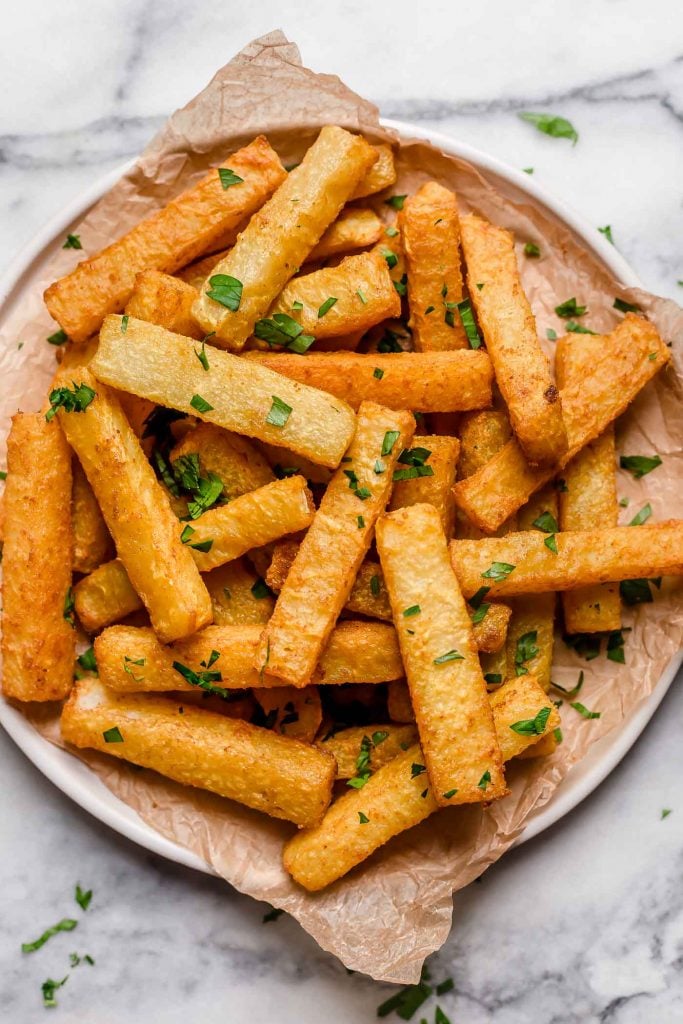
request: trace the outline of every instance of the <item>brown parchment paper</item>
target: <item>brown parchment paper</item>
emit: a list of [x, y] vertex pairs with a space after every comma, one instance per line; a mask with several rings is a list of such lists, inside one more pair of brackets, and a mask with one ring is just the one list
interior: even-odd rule
[[[210, 794], [183, 787], [100, 754], [81, 755], [105, 784], [157, 831], [197, 853], [237, 889], [290, 912], [319, 943], [350, 967], [380, 979], [404, 983], [417, 980], [423, 959], [444, 942], [452, 924], [452, 895], [508, 850], [526, 824], [551, 798], [571, 767], [585, 756], [595, 741], [622, 725], [655, 684], [683, 642], [683, 609], [678, 584], [667, 580], [654, 603], [625, 610], [626, 666], [600, 658], [587, 663], [557, 642], [554, 680], [570, 688], [582, 668], [587, 676], [580, 700], [603, 716], [589, 722], [565, 705], [562, 710], [564, 741], [551, 760], [513, 763], [508, 772], [512, 795], [488, 808], [466, 807], [443, 811], [397, 839], [327, 891], [313, 896], [297, 888], [281, 868], [281, 847], [292, 828]], [[663, 466], [639, 482], [620, 472], [619, 493], [632, 499], [622, 518], [626, 523], [647, 500], [653, 507], [653, 520], [681, 516], [683, 450], [683, 311], [673, 303], [638, 290], [625, 290], [570, 229], [548, 209], [513, 185], [418, 141], [401, 140], [398, 162], [401, 176], [394, 192], [408, 192], [430, 177], [456, 190], [460, 204], [514, 230], [519, 244], [535, 240], [544, 255], [540, 260], [521, 260], [525, 284], [544, 339], [547, 326], [563, 331], [552, 308], [572, 295], [590, 308], [582, 322], [600, 332], [612, 329], [620, 316], [611, 307], [616, 294], [639, 303], [673, 347], [674, 363], [649, 386], [618, 426], [618, 450], [630, 454], [661, 454]], [[277, 31], [252, 43], [220, 71], [202, 93], [170, 118], [133, 167], [72, 229], [80, 234], [86, 254], [99, 250], [186, 186], [203, 171], [261, 131], [266, 133], [285, 162], [297, 161], [323, 124], [334, 123], [365, 133], [374, 140], [399, 141], [379, 125], [377, 108], [348, 90], [336, 77], [315, 74], [301, 65], [298, 49]], [[4, 441], [10, 416], [17, 408], [38, 409], [54, 368], [54, 351], [44, 340], [54, 327], [42, 304], [43, 287], [70, 269], [83, 254], [61, 249], [62, 235], [41, 253], [0, 309], [0, 434], [3, 438], [0, 465], [4, 465]], [[29, 708], [24, 711], [47, 739], [60, 743], [56, 709]], [[373, 202], [385, 217], [388, 209], [379, 198]]]

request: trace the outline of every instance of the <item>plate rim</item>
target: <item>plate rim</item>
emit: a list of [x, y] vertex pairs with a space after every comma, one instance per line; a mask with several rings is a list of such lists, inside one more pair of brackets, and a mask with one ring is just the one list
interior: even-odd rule
[[[117, 798], [82, 761], [43, 738], [17, 708], [3, 698], [0, 702], [0, 723], [12, 740], [48, 781], [95, 818], [144, 849], [179, 864], [216, 876], [217, 872], [199, 856], [157, 832], [126, 804]], [[380, 123], [403, 137], [427, 141], [449, 154], [468, 161], [480, 170], [492, 172], [534, 198], [563, 220], [625, 286], [644, 287], [625, 259], [584, 217], [532, 177], [488, 153], [436, 130], [401, 120], [381, 118]], [[611, 731], [604, 739], [612, 738], [609, 747], [572, 787], [566, 788], [566, 779], [551, 799], [528, 823], [513, 844], [518, 846], [536, 836], [565, 816], [598, 787], [623, 758], [642, 733], [668, 690], [683, 660], [683, 652], [678, 652], [671, 660], [651, 693], [639, 703], [620, 729]], [[0, 278], [0, 307], [7, 302], [35, 261], [76, 221], [135, 164], [135, 158], [123, 162], [99, 177], [49, 220], [18, 252]], [[585, 757], [569, 772], [568, 779], [585, 761]]]

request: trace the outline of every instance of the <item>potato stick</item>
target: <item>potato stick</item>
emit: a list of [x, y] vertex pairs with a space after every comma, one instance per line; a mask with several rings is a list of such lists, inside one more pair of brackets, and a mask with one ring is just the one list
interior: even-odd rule
[[[291, 280], [269, 310], [268, 319], [283, 313], [298, 322], [306, 335], [322, 339], [343, 336], [355, 331], [364, 331], [388, 318], [400, 316], [401, 308], [400, 299], [393, 285], [385, 260], [378, 253], [371, 252], [345, 257], [338, 266], [321, 269]], [[335, 302], [326, 310], [326, 303], [332, 298]]]
[[350, 593], [360, 565], [372, 541], [375, 522], [385, 507], [391, 492], [393, 474], [399, 455], [411, 443], [415, 422], [411, 413], [393, 411], [371, 402], [365, 402], [359, 409], [356, 433], [343, 463], [328, 486], [278, 597], [273, 615], [264, 631], [258, 654], [257, 668], [266, 665], [269, 672], [294, 685], [303, 686], [309, 682], [321, 652]]
[[[505, 604], [486, 602], [489, 606], [483, 619], [473, 623], [473, 632], [475, 643], [480, 654], [494, 654], [505, 645], [512, 614], [511, 608]], [[475, 614], [471, 610], [469, 615]]]
[[[457, 472], [458, 479], [465, 479], [479, 470], [510, 440], [512, 433], [507, 413], [501, 409], [496, 408], [462, 414], [459, 434], [461, 443]], [[458, 509], [456, 513], [456, 536], [474, 539], [482, 537], [483, 533], [467, 516], [462, 510]], [[517, 527], [514, 514], [500, 528], [500, 536]]]
[[[299, 833], [286, 843], [283, 858], [285, 868], [299, 884], [310, 891], [318, 891], [340, 878], [396, 835], [418, 824], [440, 808], [424, 774], [416, 771], [425, 761], [421, 745], [415, 744], [380, 768], [361, 789], [351, 789], [332, 804], [319, 826], [311, 830]], [[539, 734], [547, 734], [559, 725], [559, 714], [532, 677], [526, 676], [506, 682], [490, 699], [493, 719], [502, 757], [506, 762], [539, 739], [537, 735], [520, 734], [509, 728], [519, 721], [534, 721], [541, 711], [540, 725], [547, 707], [549, 714]], [[462, 786], [451, 802], [456, 803], [470, 802], [478, 794]], [[464, 774], [469, 763], [461, 751], [461, 767]]]
[[412, 331], [415, 349], [422, 352], [470, 347], [459, 312], [455, 307], [463, 298], [463, 281], [460, 258], [460, 230], [456, 195], [433, 180], [423, 184], [414, 195], [407, 199], [399, 216], [402, 240], [406, 256], [408, 295], [410, 310], [409, 325]]
[[[150, 628], [115, 625], [105, 630], [94, 640], [101, 680], [108, 686], [120, 692], [195, 690], [198, 684], [189, 682], [172, 667], [174, 661], [187, 666], [192, 672], [200, 674], [214, 651], [219, 651], [220, 661], [215, 660], [211, 667], [222, 674], [220, 685], [233, 689], [279, 687], [281, 680], [253, 668], [255, 653], [263, 629], [259, 623], [208, 627], [182, 642], [167, 647], [161, 644]], [[379, 683], [402, 677], [403, 669], [394, 628], [390, 624], [348, 620], [340, 623], [332, 633], [314, 674], [314, 682], [329, 685], [340, 685], [350, 682]]]
[[186, 433], [170, 452], [169, 460], [173, 466], [178, 459], [198, 454], [201, 475], [205, 477], [212, 472], [223, 482], [223, 498], [230, 500], [273, 482], [275, 477], [265, 458], [253, 444], [241, 436], [210, 423], [200, 423]]
[[[469, 615], [448, 557], [448, 546], [436, 509], [425, 504], [399, 510], [384, 517], [377, 523], [376, 542], [391, 602], [393, 617], [430, 780], [437, 803], [448, 806], [451, 790], [473, 786], [476, 799], [489, 800], [505, 793], [505, 779]], [[459, 760], [464, 754], [469, 764], [464, 774]], [[477, 786], [486, 775], [486, 783]]]
[[244, 559], [236, 559], [205, 574], [203, 579], [211, 597], [215, 625], [266, 623], [271, 616], [274, 606], [274, 600], [257, 576], [251, 569]]
[[263, 442], [259, 442], [259, 447], [278, 478], [296, 472], [301, 473], [309, 482], [327, 485], [332, 475], [332, 470], [326, 467], [317, 464], [286, 448]]
[[[149, 417], [157, 407], [154, 402], [120, 390], [116, 392], [122, 408], [134, 433], [140, 439], [143, 449], [149, 455], [153, 446], [153, 438], [149, 436], [145, 437]], [[181, 429], [181, 421], [176, 421], [171, 428], [171, 433], [174, 429]]]
[[[386, 227], [383, 234], [373, 251], [381, 255], [387, 264], [391, 278], [395, 285], [396, 291], [402, 295], [406, 295], [407, 285], [407, 262], [398, 218], [393, 224]], [[408, 333], [405, 324], [401, 323], [402, 332]]]
[[377, 159], [363, 177], [354, 191], [351, 199], [356, 200], [378, 192], [395, 183], [397, 179], [397, 174], [392, 150], [389, 146], [381, 144], [373, 147], [377, 155]]
[[467, 479], [456, 483], [454, 490], [457, 504], [484, 531], [493, 532], [537, 490], [574, 457], [587, 444], [602, 434], [612, 421], [624, 411], [635, 396], [670, 358], [670, 354], [653, 325], [639, 316], [627, 313], [616, 329], [609, 335], [591, 339], [603, 356], [596, 355], [593, 373], [569, 384], [562, 390], [563, 412], [570, 448], [557, 467], [548, 470], [532, 467], [527, 463], [517, 442], [513, 439], [479, 471]]
[[162, 640], [169, 641], [189, 634], [211, 621], [211, 601], [192, 559], [193, 552], [181, 542], [177, 520], [113, 392], [94, 378], [89, 369], [66, 371], [55, 380], [68, 389], [72, 383], [89, 387], [94, 396], [83, 412], [68, 412], [63, 407], [58, 410], [59, 421], [69, 443], [76, 453], [91, 485], [131, 582], [148, 611], [153, 625]]
[[488, 687], [497, 687], [503, 682], [507, 674], [507, 655], [505, 642], [499, 650], [491, 654], [480, 652], [480, 664]]
[[92, 489], [77, 459], [73, 459], [73, 481], [71, 509], [73, 534], [73, 571], [81, 573], [89, 573], [108, 560], [112, 558], [114, 551], [113, 542]]
[[13, 417], [7, 444], [7, 477], [4, 495], [5, 517], [3, 559], [2, 620], [3, 693], [6, 697], [24, 701], [46, 701], [63, 699], [71, 690], [75, 653], [75, 632], [72, 626], [71, 597], [72, 553], [71, 501], [72, 485], [71, 454], [58, 423], [46, 421], [44, 413], [27, 414], [19, 413]]
[[[325, 126], [305, 155], [301, 163], [289, 173], [270, 200], [253, 216], [225, 258], [215, 267], [201, 288], [192, 313], [205, 332], [215, 332], [214, 342], [234, 351], [241, 350], [258, 320], [264, 317], [271, 304], [304, 261], [341, 210], [366, 172], [377, 159], [377, 154], [364, 139], [335, 126]], [[235, 289], [222, 302], [212, 298], [211, 278], [219, 275], [233, 279]]]
[[512, 234], [470, 213], [460, 221], [470, 296], [494, 367], [497, 382], [507, 406], [513, 431], [522, 450], [530, 463], [544, 466], [555, 465], [568, 449], [567, 431], [564, 425], [559, 391], [552, 381], [549, 364], [537, 337], [535, 320], [521, 283]]
[[49, 311], [73, 341], [82, 342], [99, 329], [105, 315], [122, 310], [133, 290], [136, 276], [140, 271], [153, 269], [171, 273], [203, 253], [222, 232], [259, 208], [286, 176], [277, 155], [262, 135], [234, 154], [221, 166], [232, 169], [244, 181], [226, 189], [222, 185], [218, 170], [214, 168], [203, 178], [164, 207], [139, 223], [120, 239], [94, 256], [79, 263], [76, 269], [50, 286], [45, 293], [45, 301]]
[[198, 518], [182, 525], [179, 536], [188, 545], [199, 569], [206, 572], [247, 552], [289, 534], [305, 529], [312, 522], [315, 508], [303, 476], [295, 475], [269, 484], [234, 499], [227, 504], [210, 509]]
[[73, 592], [75, 609], [79, 620], [86, 632], [93, 634], [144, 607], [143, 603], [134, 588], [123, 564], [119, 559], [114, 559], [101, 565], [75, 585]]
[[408, 408], [425, 412], [455, 411], [482, 408], [491, 404], [492, 369], [488, 356], [482, 352], [460, 350], [452, 352], [417, 353], [411, 352], [366, 355], [348, 352], [320, 353], [309, 352], [303, 359], [287, 353], [250, 352], [243, 358], [247, 363], [256, 362], [292, 379], [330, 393], [347, 402], [356, 410], [362, 401], [374, 401], [394, 409]]
[[184, 691], [176, 693], [170, 692], [164, 695], [177, 703], [179, 707], [193, 706], [235, 719], [250, 721], [257, 711], [258, 706], [250, 691], [238, 691], [230, 693], [228, 699], [199, 690], [191, 693]]
[[404, 679], [389, 682], [387, 686], [387, 704], [389, 716], [392, 721], [399, 723], [414, 723], [415, 717], [410, 696], [408, 685]]
[[349, 207], [342, 210], [339, 216], [329, 227], [309, 255], [308, 260], [324, 260], [336, 255], [344, 254], [373, 245], [378, 241], [382, 234], [384, 226], [374, 211], [368, 208]]
[[[488, 538], [477, 541], [457, 540], [451, 542], [451, 557], [456, 574], [465, 595], [470, 598], [482, 585], [489, 585], [494, 599], [528, 593], [541, 593], [550, 590], [569, 590], [598, 583], [683, 574], [683, 520], [672, 520], [652, 525], [559, 533], [555, 535], [557, 555], [544, 545], [544, 535], [537, 530], [510, 534], [501, 538]], [[513, 565], [515, 570], [501, 572], [493, 563]], [[493, 564], [493, 575], [505, 578], [485, 578], [481, 575], [490, 570]]]
[[316, 351], [320, 352], [337, 351], [355, 351], [358, 347], [365, 333], [365, 330], [358, 330], [350, 333], [316, 341]]
[[517, 756], [520, 759], [525, 760], [550, 756], [554, 753], [559, 744], [554, 732], [546, 734], [541, 740], [528, 747]]
[[195, 261], [177, 272], [174, 276], [178, 279], [191, 286], [194, 290], [193, 302], [196, 298], [198, 289], [202, 286], [204, 281], [218, 264], [227, 256], [236, 239], [236, 233], [228, 246]]
[[61, 714], [61, 729], [64, 740], [80, 748], [92, 748], [154, 770], [178, 782], [208, 790], [278, 818], [293, 821], [299, 826], [312, 825], [319, 821], [330, 801], [336, 766], [333, 758], [318, 749], [239, 720], [189, 706], [180, 707], [165, 698], [147, 695], [116, 694], [107, 690], [97, 679], [79, 682]]
[[279, 734], [308, 743], [312, 743], [322, 722], [322, 708], [317, 686], [310, 686], [303, 689], [286, 686], [254, 690], [254, 696], [266, 717], [266, 727]]
[[[452, 489], [455, 479], [460, 443], [457, 438], [440, 435], [420, 436], [413, 437], [412, 449], [425, 449], [430, 453], [423, 464], [432, 470], [432, 475], [417, 475], [395, 482], [389, 507], [390, 511], [417, 504], [428, 503], [435, 507], [440, 517], [443, 530], [448, 540], [453, 536], [455, 517], [455, 503]], [[400, 464], [398, 468], [410, 473], [420, 471], [423, 467]]]
[[202, 339], [205, 333], [195, 322], [191, 313], [192, 306], [197, 297], [196, 289], [176, 277], [154, 270], [140, 272], [136, 277], [134, 289], [125, 307], [125, 314], [163, 327], [180, 334], [197, 339]]
[[399, 725], [389, 723], [364, 726], [355, 726], [341, 730], [315, 744], [322, 749], [332, 754], [337, 762], [337, 779], [348, 779], [358, 777], [363, 769], [358, 767], [359, 755], [371, 773], [375, 772], [385, 764], [418, 741], [417, 729], [413, 724]]
[[106, 317], [101, 331], [99, 348], [92, 365], [98, 378], [112, 385], [236, 432], [290, 448], [313, 461], [334, 468], [339, 462], [353, 434], [355, 419], [352, 410], [341, 401], [319, 391], [288, 380], [265, 367], [212, 348], [206, 352], [210, 370], [205, 370], [197, 355], [198, 349], [196, 342], [131, 317], [123, 334], [121, 317]]

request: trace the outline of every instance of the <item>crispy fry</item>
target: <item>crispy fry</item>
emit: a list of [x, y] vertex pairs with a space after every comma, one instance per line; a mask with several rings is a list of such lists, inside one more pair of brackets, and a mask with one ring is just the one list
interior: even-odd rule
[[511, 608], [504, 604], [488, 602], [488, 609], [483, 619], [473, 624], [473, 632], [475, 643], [480, 654], [494, 654], [502, 648], [505, 644], [512, 614]]
[[412, 330], [415, 349], [422, 352], [468, 348], [469, 344], [460, 316], [454, 305], [463, 300], [463, 280], [460, 259], [460, 230], [456, 195], [434, 181], [428, 181], [406, 201], [399, 217], [403, 246], [406, 254], [408, 295], [410, 308], [409, 326]]
[[292, 821], [301, 826], [314, 824], [319, 821], [330, 801], [335, 771], [334, 758], [318, 749], [239, 720], [189, 706], [180, 707], [163, 697], [134, 694], [121, 695], [108, 691], [97, 679], [78, 682], [61, 715], [62, 738], [78, 747], [92, 748], [154, 770], [178, 782], [208, 790], [276, 817]]
[[389, 146], [381, 144], [373, 147], [377, 154], [377, 159], [361, 180], [351, 196], [353, 200], [362, 198], [378, 192], [395, 183], [397, 179], [393, 153]]
[[[361, 789], [351, 789], [332, 804], [319, 826], [311, 830], [299, 833], [287, 842], [284, 851], [284, 865], [295, 881], [310, 891], [319, 891], [345, 874], [393, 837], [418, 824], [438, 809], [432, 788], [427, 785], [424, 774], [416, 774], [413, 766], [424, 764], [424, 754], [419, 744], [415, 744], [378, 770]], [[505, 761], [518, 755], [539, 737], [516, 733], [509, 727], [520, 720], [534, 720], [540, 711], [548, 708], [549, 713], [542, 734], [547, 734], [559, 725], [559, 715], [532, 676], [507, 681], [490, 699], [494, 723], [502, 756]], [[468, 788], [453, 796], [451, 803], [468, 802], [473, 795]], [[462, 770], [466, 773], [468, 765], [465, 755], [461, 755]]]
[[223, 189], [217, 169], [213, 169], [201, 180], [154, 214], [142, 221], [116, 242], [94, 256], [81, 262], [76, 269], [50, 286], [45, 293], [45, 301], [49, 311], [73, 341], [82, 342], [98, 330], [105, 316], [122, 309], [133, 291], [136, 275], [141, 271], [153, 269], [171, 273], [206, 251], [225, 229], [241, 222], [244, 217], [258, 209], [287, 176], [277, 156], [263, 135], [230, 156], [223, 167], [228, 167], [245, 180], [236, 186]]
[[79, 620], [86, 632], [93, 634], [130, 614], [143, 608], [143, 603], [134, 588], [123, 564], [118, 558], [102, 564], [76, 584], [73, 591], [75, 609]]
[[[457, 470], [457, 479], [465, 479], [483, 467], [510, 440], [512, 433], [507, 413], [503, 409], [494, 408], [476, 412], [464, 413], [461, 418], [460, 431], [461, 444]], [[456, 509], [456, 536], [474, 539], [484, 536], [483, 532], [473, 523], [461, 509]], [[514, 514], [500, 528], [500, 536], [517, 527]]]
[[535, 320], [522, 286], [514, 250], [514, 240], [510, 233], [470, 213], [461, 220], [462, 242], [466, 262], [469, 291], [495, 371], [496, 379], [506, 403], [512, 427], [522, 451], [531, 463], [546, 466], [555, 465], [568, 449], [567, 431], [564, 425], [559, 391], [552, 381], [549, 364], [537, 338]]
[[339, 127], [325, 126], [298, 166], [292, 170], [269, 201], [253, 216], [225, 258], [213, 268], [212, 276], [223, 275], [239, 282], [239, 294], [229, 307], [211, 297], [211, 276], [202, 285], [193, 309], [194, 318], [206, 332], [215, 332], [215, 343], [235, 351], [242, 349], [256, 322], [264, 316], [274, 300], [320, 240], [364, 175], [376, 161], [377, 154], [362, 137], [353, 135]]
[[71, 494], [72, 488], [71, 454], [58, 423], [46, 421], [44, 413], [27, 414], [19, 413], [13, 417], [7, 444], [8, 474], [4, 494], [5, 514], [3, 561], [2, 620], [3, 693], [8, 697], [23, 701], [59, 700], [68, 694], [72, 684], [75, 653], [75, 638], [70, 607], [72, 562]]
[[200, 423], [186, 433], [170, 452], [169, 460], [173, 464], [180, 458], [196, 453], [199, 457], [200, 470], [203, 475], [214, 473], [223, 483], [223, 498], [230, 500], [273, 482], [275, 477], [266, 460], [253, 444], [243, 437], [210, 423]]
[[338, 464], [353, 434], [355, 419], [351, 409], [342, 402], [318, 391], [287, 380], [263, 366], [256, 366], [250, 361], [213, 349], [208, 353], [209, 371], [205, 371], [196, 354], [196, 344], [181, 336], [132, 318], [128, 321], [125, 334], [121, 331], [121, 317], [106, 317], [100, 336], [100, 344], [92, 366], [98, 378], [116, 387], [147, 397], [161, 404], [204, 419], [219, 426], [275, 444], [284, 445], [316, 462], [332, 467]]
[[73, 477], [72, 500], [73, 556], [73, 571], [81, 573], [89, 573], [113, 556], [114, 552], [113, 542], [92, 489], [77, 459], [73, 459], [72, 468]]
[[266, 717], [267, 727], [279, 734], [308, 743], [312, 743], [322, 722], [322, 708], [317, 686], [310, 686], [303, 689], [288, 686], [254, 690], [254, 696]]
[[308, 257], [310, 261], [327, 259], [332, 256], [351, 252], [375, 244], [382, 235], [383, 225], [378, 216], [370, 208], [348, 207], [341, 211], [340, 215], [327, 229]]
[[191, 550], [181, 543], [176, 518], [114, 394], [104, 385], [95, 380], [89, 369], [64, 371], [56, 379], [57, 386], [70, 387], [76, 374], [76, 384], [83, 384], [92, 389], [94, 397], [83, 412], [68, 412], [61, 407], [57, 415], [68, 442], [75, 451], [92, 487], [133, 587], [145, 604], [155, 629], [163, 640], [168, 641], [187, 635], [211, 621], [211, 601], [193, 561]]
[[347, 352], [309, 353], [302, 359], [287, 353], [271, 353], [251, 352], [244, 357], [247, 362], [257, 362], [292, 379], [330, 393], [342, 399], [356, 410], [362, 401], [375, 401], [393, 409], [408, 408], [425, 412], [455, 411], [482, 408], [491, 404], [492, 369], [488, 356], [482, 352], [462, 350], [451, 352], [416, 353], [412, 352], [367, 355]]
[[316, 745], [332, 754], [337, 762], [337, 779], [349, 779], [358, 776], [358, 758], [364, 754], [369, 755], [367, 767], [373, 773], [418, 741], [417, 729], [414, 725], [378, 724], [380, 725], [356, 726], [335, 732], [325, 739], [318, 741]]
[[164, 695], [184, 708], [188, 705], [196, 707], [235, 719], [251, 721], [258, 708], [257, 702], [249, 691], [238, 691], [232, 692], [225, 698], [202, 691], [192, 692], [182, 691], [177, 693], [169, 692]]
[[[594, 345], [600, 348], [602, 355], [596, 355], [593, 373], [565, 387], [562, 393], [562, 409], [570, 446], [559, 466], [564, 466], [587, 444], [602, 434], [612, 421], [624, 411], [635, 396], [670, 358], [669, 352], [652, 324], [638, 316], [627, 313], [616, 329], [610, 335], [591, 338]], [[531, 494], [555, 475], [559, 467], [546, 470], [532, 467], [527, 463], [516, 440], [512, 439], [481, 469], [467, 479], [456, 483], [454, 490], [457, 504], [479, 528], [490, 533], [494, 531], [529, 498]]]
[[409, 690], [407, 682], [403, 679], [399, 679], [388, 683], [387, 690], [387, 703], [389, 715], [392, 721], [399, 723], [414, 723], [415, 719], [415, 715], [413, 709]]
[[197, 339], [204, 338], [204, 333], [191, 316], [191, 308], [197, 297], [196, 289], [178, 278], [155, 270], [147, 270], [136, 275], [134, 289], [125, 307], [125, 314], [163, 327], [180, 334]]
[[[432, 470], [432, 475], [418, 475], [397, 481], [394, 486], [389, 507], [390, 511], [417, 504], [428, 503], [435, 507], [440, 517], [443, 530], [448, 540], [453, 536], [455, 517], [455, 503], [452, 489], [455, 479], [460, 443], [457, 438], [441, 435], [419, 436], [413, 437], [412, 450], [424, 449], [430, 453], [422, 465]], [[422, 471], [423, 467], [401, 464], [397, 469]]]
[[[280, 294], [267, 315], [285, 314], [300, 324], [305, 334], [322, 340], [366, 330], [387, 318], [399, 316], [401, 311], [400, 299], [393, 285], [385, 260], [375, 252], [347, 256], [338, 266], [321, 269], [292, 279]], [[327, 311], [320, 315], [327, 301], [332, 298], [336, 300]], [[304, 304], [300, 310], [297, 303]]]
[[183, 525], [180, 536], [189, 547], [197, 565], [203, 573], [243, 555], [248, 551], [308, 527], [315, 511], [312, 499], [303, 477], [297, 475], [273, 482], [234, 499], [227, 504], [209, 509], [198, 518]]
[[301, 473], [309, 482], [327, 485], [332, 475], [332, 470], [327, 467], [319, 465], [294, 452], [289, 449], [271, 444], [259, 442], [259, 446], [273, 470], [276, 477], [288, 476], [294, 471]]
[[[597, 583], [683, 574], [683, 521], [672, 520], [652, 525], [559, 533], [555, 535], [557, 555], [544, 545], [544, 534], [536, 530], [511, 534], [501, 538], [487, 538], [479, 541], [457, 540], [451, 542], [451, 559], [464, 594], [471, 597], [482, 584], [490, 585], [492, 597], [499, 598], [529, 593], [540, 593], [552, 590], [569, 590]], [[482, 574], [490, 569], [493, 563], [503, 563], [516, 567], [501, 579], [483, 578]]]
[[415, 421], [410, 413], [393, 411], [368, 401], [360, 407], [356, 432], [343, 465], [333, 476], [281, 590], [273, 615], [264, 631], [258, 654], [257, 665], [295, 685], [302, 686], [309, 682], [321, 652], [348, 597], [360, 565], [372, 541], [374, 527], [390, 496], [394, 469], [400, 452], [411, 443]]
[[559, 742], [554, 733], [552, 732], [547, 734], [541, 739], [534, 744], [528, 747], [517, 756], [520, 759], [524, 760], [550, 756], [554, 753], [558, 746]]
[[236, 559], [205, 574], [203, 578], [211, 597], [215, 625], [266, 623], [271, 616], [274, 606], [274, 599], [260, 583], [259, 578], [250, 568], [244, 559]]
[[[505, 793], [505, 782], [494, 727], [469, 616], [449, 560], [447, 543], [436, 508], [422, 503], [381, 517], [376, 527], [376, 542], [385, 578], [428, 773], [437, 804], [449, 805], [451, 790], [471, 789], [475, 800], [489, 800]], [[468, 763], [465, 771], [461, 764], [463, 755]], [[484, 785], [478, 785], [485, 775], [489, 777]]]
[[[235, 689], [281, 687], [281, 680], [254, 668], [255, 652], [263, 629], [259, 624], [209, 626], [186, 640], [167, 646], [161, 644], [150, 628], [115, 625], [105, 630], [95, 639], [95, 648], [101, 680], [108, 686], [120, 692], [193, 691], [196, 687], [173, 669], [173, 662], [178, 661], [196, 673], [202, 673], [202, 662], [208, 663], [214, 650], [221, 658], [212, 662], [212, 668], [221, 673], [220, 685]], [[390, 624], [348, 620], [340, 623], [333, 632], [313, 676], [313, 682], [328, 685], [340, 685], [350, 682], [381, 683], [402, 677], [403, 670], [395, 632]]]

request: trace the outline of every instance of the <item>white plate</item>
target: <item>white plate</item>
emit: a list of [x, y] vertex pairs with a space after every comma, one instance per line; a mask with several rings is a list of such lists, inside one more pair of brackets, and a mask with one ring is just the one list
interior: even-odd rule
[[[18, 711], [5, 702], [0, 700], [0, 722], [18, 746], [42, 773], [74, 801], [101, 821], [148, 850], [174, 861], [208, 873], [215, 873], [201, 858], [157, 833], [132, 810], [112, 794], [81, 761], [43, 739]], [[673, 659], [650, 696], [639, 705], [622, 726], [594, 744], [580, 763], [573, 768], [549, 804], [532, 817], [516, 843], [522, 843], [543, 831], [570, 811], [596, 788], [622, 759], [646, 726], [673, 680], [683, 658], [683, 652]], [[623, 258], [599, 232], [527, 175], [475, 149], [436, 132], [401, 122], [386, 120], [384, 124], [405, 136], [425, 139], [447, 152], [506, 180], [533, 197], [562, 219], [624, 285], [640, 287], [641, 283]], [[21, 252], [0, 282], [0, 308], [19, 300], [25, 274], [59, 245], [67, 231], [84, 216], [90, 206], [109, 190], [131, 164], [126, 164], [104, 176], [76, 201], [46, 225], [43, 231]]]

